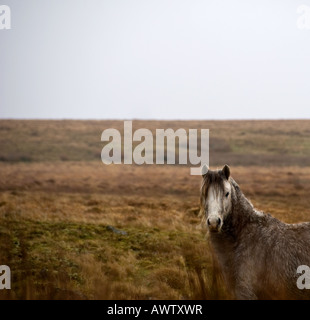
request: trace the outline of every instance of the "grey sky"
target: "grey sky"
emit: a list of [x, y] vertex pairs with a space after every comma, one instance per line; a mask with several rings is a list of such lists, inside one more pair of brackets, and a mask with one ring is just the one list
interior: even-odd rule
[[107, 119], [111, 118], [128, 119], [136, 118], [153, 119], [242, 119], [277, 118], [310, 118], [310, 30], [297, 28], [297, 7], [302, 4], [310, 6], [310, 0], [163, 0], [25, 0], [21, 1], [5, 0], [3, 4], [9, 5], [12, 12], [12, 30], [0, 30], [0, 118], [70, 118]]

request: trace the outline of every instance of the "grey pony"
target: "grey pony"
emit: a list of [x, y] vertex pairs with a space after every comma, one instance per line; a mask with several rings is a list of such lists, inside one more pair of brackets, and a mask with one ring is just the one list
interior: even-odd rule
[[230, 175], [230, 168], [226, 165], [220, 170], [212, 171], [205, 165], [202, 169], [202, 182], [200, 196], [200, 205], [201, 213], [204, 217], [209, 231], [209, 237], [211, 245], [228, 289], [236, 299], [310, 299], [310, 289], [298, 289], [297, 280], [302, 274], [297, 273], [297, 268], [302, 265], [310, 266], [310, 223], [286, 224], [268, 214], [255, 209], [251, 203], [244, 195], [237, 183]]

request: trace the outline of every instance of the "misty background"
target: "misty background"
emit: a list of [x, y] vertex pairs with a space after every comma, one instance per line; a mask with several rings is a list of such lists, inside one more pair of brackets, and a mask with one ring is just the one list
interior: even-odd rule
[[0, 30], [0, 118], [102, 119], [261, 119], [310, 118], [310, 30], [297, 28], [298, 16], [297, 9], [300, 5], [310, 5], [310, 0], [272, 0], [234, 0], [87, 0], [30, 0], [20, 1], [6, 0], [4, 4], [11, 6], [12, 30]]

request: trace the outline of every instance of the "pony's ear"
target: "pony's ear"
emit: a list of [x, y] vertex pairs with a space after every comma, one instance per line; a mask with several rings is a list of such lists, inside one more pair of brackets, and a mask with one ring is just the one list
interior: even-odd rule
[[228, 165], [226, 163], [225, 165], [222, 170], [222, 171], [224, 174], [224, 175], [226, 178], [228, 180], [230, 176], [230, 169]]
[[201, 174], [202, 176], [206, 175], [209, 169], [209, 167], [205, 164], [204, 164], [201, 169]]

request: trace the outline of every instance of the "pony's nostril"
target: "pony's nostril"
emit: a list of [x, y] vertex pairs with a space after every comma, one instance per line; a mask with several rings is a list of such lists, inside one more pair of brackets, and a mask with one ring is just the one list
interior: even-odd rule
[[219, 227], [221, 223], [221, 219], [219, 217], [217, 220], [217, 224]]
[[210, 219], [207, 219], [207, 223], [210, 227], [210, 224], [211, 226]]

